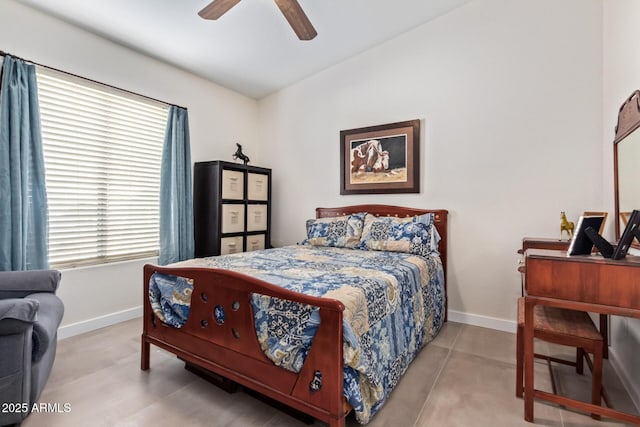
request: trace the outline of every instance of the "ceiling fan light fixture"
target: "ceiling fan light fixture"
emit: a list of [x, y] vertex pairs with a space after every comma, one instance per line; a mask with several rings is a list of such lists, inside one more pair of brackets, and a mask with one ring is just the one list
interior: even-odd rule
[[[317, 32], [304, 12], [297, 0], [274, 0], [276, 4], [300, 40], [311, 40], [317, 36]], [[197, 13], [204, 19], [216, 20], [240, 2], [240, 0], [214, 0]]]

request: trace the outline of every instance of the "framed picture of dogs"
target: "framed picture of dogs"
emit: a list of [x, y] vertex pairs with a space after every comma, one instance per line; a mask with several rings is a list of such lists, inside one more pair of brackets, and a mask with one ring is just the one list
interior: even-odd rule
[[419, 175], [420, 161], [419, 149], [420, 129], [420, 119], [401, 122], [340, 131], [341, 194], [419, 193], [420, 189]]

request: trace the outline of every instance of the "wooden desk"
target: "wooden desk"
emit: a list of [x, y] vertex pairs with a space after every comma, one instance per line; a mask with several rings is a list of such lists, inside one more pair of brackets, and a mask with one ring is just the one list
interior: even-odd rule
[[534, 306], [538, 304], [591, 312], [640, 318], [640, 257], [627, 256], [624, 260], [610, 260], [598, 255], [567, 256], [565, 251], [529, 249], [525, 253], [525, 277], [527, 289], [525, 300], [524, 353], [524, 365], [525, 403], [524, 416], [526, 421], [532, 422], [534, 397], [578, 409], [588, 413], [595, 413], [608, 417], [640, 425], [640, 416], [628, 414], [622, 412], [534, 389], [534, 369], [533, 318]]
[[[570, 240], [566, 240], [554, 238], [536, 237], [524, 237], [522, 240], [522, 245], [518, 252], [519, 254], [523, 254], [530, 249], [541, 249], [567, 251], [570, 245]], [[608, 359], [609, 332], [608, 323], [608, 316], [604, 314], [600, 314], [599, 319], [599, 330], [603, 338], [604, 343], [603, 352], [603, 358]], [[524, 261], [522, 259], [517, 270], [522, 273], [521, 280], [521, 296], [525, 296], [526, 292], [526, 283]]]

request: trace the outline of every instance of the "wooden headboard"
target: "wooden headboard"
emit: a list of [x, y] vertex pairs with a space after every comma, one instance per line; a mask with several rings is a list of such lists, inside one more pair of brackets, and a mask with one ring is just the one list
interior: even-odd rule
[[441, 238], [439, 245], [439, 250], [444, 270], [445, 284], [444, 288], [446, 299], [445, 322], [448, 316], [447, 271], [447, 241], [448, 243], [447, 225], [448, 211], [443, 209], [420, 209], [388, 205], [372, 204], [364, 204], [341, 207], [329, 208], [316, 208], [316, 218], [320, 218], [342, 216], [360, 212], [367, 212], [376, 216], [407, 217], [421, 215], [427, 213], [434, 213], [434, 224]]

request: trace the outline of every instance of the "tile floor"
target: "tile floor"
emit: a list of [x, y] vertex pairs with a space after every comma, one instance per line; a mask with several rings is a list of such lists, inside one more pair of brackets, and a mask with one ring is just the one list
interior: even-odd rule
[[[141, 320], [137, 319], [61, 341], [53, 370], [40, 402], [70, 404], [70, 411], [57, 413], [31, 413], [22, 427], [93, 426], [251, 426], [304, 427], [303, 423], [242, 392], [230, 395], [182, 368], [183, 364], [173, 356], [152, 346], [151, 369], [145, 373], [139, 369], [139, 356]], [[540, 402], [535, 402], [535, 424], [526, 423], [523, 419], [523, 401], [514, 396], [515, 372], [515, 334], [448, 322], [436, 339], [421, 351], [383, 409], [374, 418], [368, 426], [418, 427], [479, 426], [620, 426], [625, 424], [611, 420], [595, 421], [587, 415]], [[590, 376], [577, 376], [570, 366], [554, 367], [554, 375], [561, 390], [571, 396], [590, 400]], [[605, 363], [605, 384], [614, 407], [634, 412], [633, 406], [612, 369]], [[536, 365], [536, 387], [549, 390], [550, 382], [546, 364], [540, 360]], [[550, 351], [555, 355], [574, 355], [573, 350], [537, 343], [537, 351]], [[346, 424], [353, 426], [358, 425], [351, 416]], [[324, 425], [316, 420], [315, 427]]]

